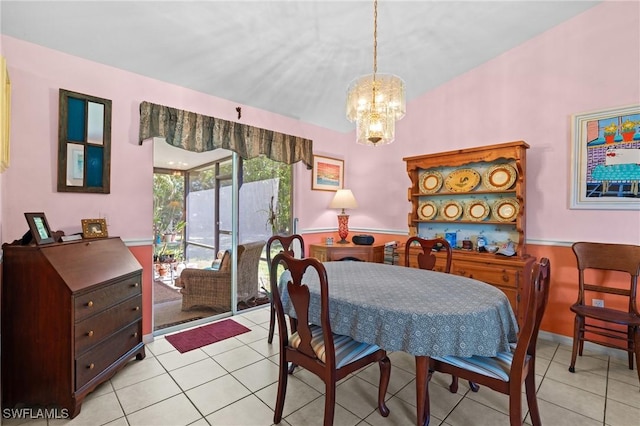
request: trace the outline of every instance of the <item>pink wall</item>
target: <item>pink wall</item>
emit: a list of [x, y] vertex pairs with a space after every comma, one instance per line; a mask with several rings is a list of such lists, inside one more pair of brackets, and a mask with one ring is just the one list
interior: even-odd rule
[[[26, 223], [22, 213], [26, 211], [44, 211], [52, 228], [61, 229], [68, 233], [80, 231], [80, 218], [106, 217], [110, 234], [129, 239], [151, 239], [152, 227], [152, 143], [138, 144], [139, 103], [144, 100], [230, 120], [236, 120], [235, 103], [64, 54], [9, 37], [2, 36], [2, 52], [6, 56], [13, 89], [12, 108], [11, 166], [3, 175], [2, 196], [6, 203], [1, 215], [4, 241], [15, 239], [26, 230]], [[58, 91], [59, 87], [108, 99], [113, 101], [111, 195], [56, 193], [56, 180]], [[317, 151], [334, 151], [325, 147], [327, 141], [335, 142], [341, 135], [331, 131], [243, 105], [242, 121], [252, 125], [312, 139]], [[311, 180], [310, 172], [300, 164], [296, 171], [296, 178], [310, 183], [300, 187], [308, 194]], [[307, 197], [297, 196], [298, 202]]]
[[[529, 145], [527, 179], [527, 239], [546, 243], [591, 240], [640, 244], [640, 215], [638, 211], [572, 210], [568, 208], [571, 163], [570, 116], [575, 113], [640, 103], [640, 2], [605, 2], [436, 89], [409, 104], [405, 118], [397, 124], [397, 137], [393, 144], [376, 148], [364, 147], [351, 142], [346, 145], [346, 185], [350, 187], [359, 203], [359, 209], [350, 211], [350, 227], [406, 231], [409, 206], [407, 199], [408, 180], [403, 157], [524, 139]], [[328, 215], [323, 224], [332, 225], [336, 215]]]

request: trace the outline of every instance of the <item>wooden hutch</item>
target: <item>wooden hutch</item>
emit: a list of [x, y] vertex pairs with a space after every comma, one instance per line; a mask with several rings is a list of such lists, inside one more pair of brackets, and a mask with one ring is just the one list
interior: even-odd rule
[[[521, 325], [525, 309], [521, 309], [523, 289], [529, 285], [531, 269], [536, 258], [526, 255], [526, 150], [530, 147], [524, 141], [512, 142], [404, 158], [411, 185], [408, 190], [408, 199], [412, 205], [408, 218], [410, 233], [426, 238], [455, 236], [451, 273], [487, 282], [502, 290], [508, 297]], [[478, 240], [480, 236], [489, 246], [511, 244], [515, 251], [513, 257], [478, 251]], [[410, 266], [418, 267], [415, 259], [420, 247], [410, 247]], [[400, 265], [404, 265], [406, 246], [398, 249]], [[443, 267], [444, 257], [438, 253], [437, 271]]]

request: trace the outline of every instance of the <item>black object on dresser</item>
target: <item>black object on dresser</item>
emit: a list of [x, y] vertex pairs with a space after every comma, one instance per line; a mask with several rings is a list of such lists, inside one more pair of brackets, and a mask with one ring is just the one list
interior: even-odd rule
[[134, 356], [140, 361], [146, 356], [142, 338], [142, 268], [120, 238], [105, 238], [44, 245], [3, 244], [2, 320], [2, 408], [44, 407], [66, 409], [70, 417], [75, 417], [80, 411], [84, 398], [100, 384], [108, 380]]

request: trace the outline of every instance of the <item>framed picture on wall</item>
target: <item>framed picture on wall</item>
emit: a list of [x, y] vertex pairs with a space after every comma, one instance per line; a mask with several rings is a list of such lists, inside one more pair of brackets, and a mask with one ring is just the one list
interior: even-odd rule
[[48, 222], [44, 213], [42, 211], [37, 213], [24, 213], [30, 229], [32, 236], [35, 241], [37, 245], [41, 245], [53, 243], [55, 241], [49, 226]]
[[570, 209], [607, 209], [630, 210], [640, 208], [640, 105], [629, 106], [582, 113], [572, 115], [571, 123], [572, 155], [571, 163], [572, 174]]
[[312, 177], [312, 190], [336, 191], [343, 188], [344, 184], [344, 161], [338, 159], [316, 155], [314, 155]]

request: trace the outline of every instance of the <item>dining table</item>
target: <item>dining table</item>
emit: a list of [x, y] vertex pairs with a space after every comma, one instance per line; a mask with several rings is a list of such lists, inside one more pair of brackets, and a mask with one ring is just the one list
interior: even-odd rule
[[[427, 408], [429, 403], [426, 399], [430, 357], [451, 355], [469, 357], [474, 355], [491, 357], [502, 351], [510, 351], [510, 343], [517, 341], [518, 325], [507, 296], [500, 290], [484, 282], [456, 275], [395, 265], [349, 261], [323, 262], [328, 277], [330, 322], [333, 333], [349, 336], [358, 341], [377, 345], [389, 352], [402, 351], [415, 356], [416, 376], [417, 426], [428, 424]], [[314, 269], [308, 269], [303, 278], [303, 283], [308, 286], [310, 294], [309, 322], [320, 324], [320, 291], [318, 275]], [[278, 287], [285, 313], [294, 318], [296, 314], [286, 291], [286, 283], [291, 277], [286, 269], [280, 276]]]

